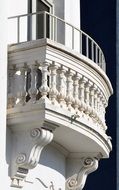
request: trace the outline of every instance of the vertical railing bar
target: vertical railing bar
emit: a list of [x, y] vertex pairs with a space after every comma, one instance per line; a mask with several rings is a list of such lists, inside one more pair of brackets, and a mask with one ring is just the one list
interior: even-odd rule
[[72, 49], [74, 49], [74, 27], [72, 25]]
[[44, 38], [46, 38], [46, 12], [44, 10]]
[[92, 61], [94, 61], [94, 44], [92, 40], [91, 42], [91, 51]]
[[80, 30], [80, 52], [82, 55], [82, 32]]
[[20, 41], [20, 17], [17, 17], [17, 43], [21, 42]]
[[89, 57], [89, 42], [88, 44], [89, 40], [87, 35], [86, 38], [86, 56]]
[[102, 68], [101, 56], [101, 50], [99, 48], [99, 64]]
[[64, 24], [64, 35], [65, 33], [64, 42], [65, 47], [66, 45], [66, 35], [67, 25], [65, 21]]
[[97, 45], [95, 46], [96, 50], [96, 60], [95, 60], [98, 65], [98, 58], [97, 55], [98, 57], [97, 52], [98, 54], [97, 49]]
[[103, 54], [101, 52], [101, 63], [103, 63], [103, 57], [102, 59]]
[[57, 43], [57, 17], [53, 18], [55, 19], [55, 40]]
[[104, 65], [104, 58], [103, 56], [102, 63], [102, 69], [105, 70]]

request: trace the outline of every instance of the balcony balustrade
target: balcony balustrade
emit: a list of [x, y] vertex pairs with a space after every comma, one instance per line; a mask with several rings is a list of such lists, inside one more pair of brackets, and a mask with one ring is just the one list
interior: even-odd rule
[[107, 106], [107, 100], [103, 91], [96, 85], [94, 81], [92, 81], [84, 75], [70, 68], [63, 65], [58, 64], [53, 61], [52, 63], [45, 62], [40, 64], [36, 63], [31, 64], [27, 63], [19, 65], [10, 65], [9, 70], [9, 77], [8, 100], [8, 109], [21, 106], [24, 106], [30, 103], [31, 104], [39, 103], [43, 99], [48, 99], [50, 103], [57, 106], [70, 111], [74, 116], [73, 120], [76, 116], [86, 115], [88, 120], [90, 117], [96, 124], [98, 126], [104, 131], [107, 129], [105, 122], [105, 110]]
[[48, 38], [54, 41], [62, 44], [66, 47], [68, 47], [73, 50], [74, 50], [80, 54], [81, 54], [92, 60], [94, 62], [105, 71], [106, 70], [106, 66], [105, 59], [103, 52], [97, 43], [88, 35], [84, 32], [62, 19], [56, 16], [44, 11], [45, 12], [39, 12], [11, 17], [9, 19], [9, 29], [10, 39], [9, 44], [15, 43], [19, 43], [27, 41], [30, 41], [43, 38]]

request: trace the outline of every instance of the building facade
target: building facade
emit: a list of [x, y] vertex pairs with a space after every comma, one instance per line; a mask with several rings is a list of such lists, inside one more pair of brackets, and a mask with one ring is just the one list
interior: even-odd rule
[[[4, 189], [16, 189], [21, 188], [24, 190], [30, 189], [69, 190], [83, 190], [87, 176], [98, 168], [99, 160], [104, 158], [108, 158], [109, 154], [112, 149], [111, 141], [111, 137], [106, 134], [107, 127], [105, 119], [105, 110], [108, 105], [108, 101], [113, 92], [111, 84], [106, 74], [106, 64], [104, 55], [101, 49], [95, 41], [87, 34], [80, 29], [80, 4], [79, 0], [75, 0], [73, 5], [72, 1], [64, 0], [40, 0], [18, 1], [18, 2], [11, 0], [7, 9], [8, 22], [6, 16], [2, 15], [4, 21], [6, 21], [6, 26], [9, 30], [8, 35], [8, 40], [4, 41], [5, 46], [2, 47], [4, 54], [2, 62], [6, 63], [3, 68], [4, 94], [7, 94], [7, 111], [6, 108], [6, 98], [3, 94], [3, 107], [2, 120], [4, 128], [0, 129], [3, 136], [3, 146], [1, 148], [3, 155], [2, 159], [4, 174], [1, 178], [6, 179], [7, 183], [4, 183]], [[6, 74], [8, 81], [6, 84]], [[7, 116], [7, 124], [5, 121]]]

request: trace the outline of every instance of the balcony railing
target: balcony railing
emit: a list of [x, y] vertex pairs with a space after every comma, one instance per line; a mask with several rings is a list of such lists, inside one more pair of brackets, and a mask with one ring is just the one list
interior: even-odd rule
[[11, 17], [9, 19], [9, 34], [10, 42], [8, 43], [17, 43], [34, 40], [44, 38], [48, 38], [56, 42], [60, 43], [81, 54], [85, 56], [94, 62], [99, 66], [105, 71], [106, 64], [105, 61], [104, 55], [101, 49], [97, 43], [88, 35], [84, 32], [67, 22], [56, 16], [44, 11], [45, 12], [39, 12]]
[[50, 63], [45, 62], [40, 64], [41, 63], [28, 63], [17, 65], [9, 65], [9, 71], [8, 69], [9, 74], [8, 95], [8, 109], [12, 108], [16, 108], [20, 106], [24, 107], [30, 104], [34, 105], [41, 102], [41, 100], [46, 99], [53, 105], [60, 107], [63, 109], [68, 110], [74, 115], [73, 120], [79, 114], [83, 114], [87, 116], [87, 118], [93, 119], [96, 125], [100, 128], [105, 131], [106, 130], [105, 117], [105, 109], [107, 105], [107, 101], [104, 94], [96, 84], [92, 81], [80, 73], [71, 69], [71, 68], [64, 65], [57, 64], [53, 61], [54, 62]]

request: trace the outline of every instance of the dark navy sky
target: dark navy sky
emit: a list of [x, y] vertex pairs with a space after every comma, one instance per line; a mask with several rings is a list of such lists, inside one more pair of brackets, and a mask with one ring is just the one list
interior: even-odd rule
[[113, 150], [110, 155], [110, 158], [105, 160], [100, 161], [98, 171], [95, 172], [89, 175], [84, 190], [116, 190], [116, 83], [115, 85], [116, 77], [116, 24], [116, 0], [81, 0], [81, 19], [82, 25], [81, 23], [82, 30], [89, 34], [101, 47], [104, 52], [106, 58], [107, 66], [107, 74], [109, 77], [113, 86], [114, 91], [114, 95], [110, 98], [109, 105], [106, 116], [107, 124], [109, 128], [107, 132], [112, 138], [113, 148]]

